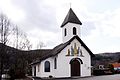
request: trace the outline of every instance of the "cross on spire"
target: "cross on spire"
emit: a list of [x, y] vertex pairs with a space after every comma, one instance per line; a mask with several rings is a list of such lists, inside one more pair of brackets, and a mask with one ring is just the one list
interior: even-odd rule
[[71, 1], [70, 3], [70, 9], [71, 7]]

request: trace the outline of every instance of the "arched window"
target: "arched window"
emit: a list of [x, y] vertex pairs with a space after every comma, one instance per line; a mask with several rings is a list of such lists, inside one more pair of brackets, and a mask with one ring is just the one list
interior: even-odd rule
[[38, 63], [38, 73], [40, 70], [40, 65]]
[[34, 66], [34, 76], [36, 76], [36, 66]]
[[48, 61], [46, 61], [44, 67], [45, 65], [45, 72], [50, 72], [50, 62]]
[[54, 61], [54, 69], [57, 69], [57, 58], [55, 58]]
[[67, 35], [67, 31], [65, 27], [64, 34], [65, 37]]
[[75, 27], [73, 27], [73, 35], [76, 35], [77, 32]]

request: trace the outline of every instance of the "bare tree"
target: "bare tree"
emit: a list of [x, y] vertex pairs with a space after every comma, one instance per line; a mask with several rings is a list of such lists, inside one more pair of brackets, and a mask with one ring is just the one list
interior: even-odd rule
[[4, 44], [6, 44], [8, 41], [8, 36], [10, 35], [11, 31], [11, 25], [10, 21], [4, 14], [0, 14], [0, 33], [1, 37], [0, 42]]
[[[6, 51], [7, 53], [6, 48], [5, 46], [9, 40], [8, 39], [9, 34], [10, 36], [11, 30], [11, 25], [10, 21], [4, 14], [0, 14], [0, 43], [2, 43], [2, 45], [0, 49], [0, 72], [1, 70], [0, 74], [2, 75], [3, 70], [4, 70], [7, 64], [8, 67], [8, 57]], [[1, 75], [0, 78], [1, 80]]]
[[25, 45], [27, 50], [30, 50], [32, 47], [32, 45], [28, 39], [29, 38], [26, 38]]
[[[26, 34], [27, 33], [25, 33], [19, 28], [17, 27], [19, 26], [15, 26], [13, 30], [14, 44], [13, 42], [14, 47], [20, 50], [29, 50], [33, 47], [32, 46]], [[27, 69], [29, 65], [28, 63], [27, 56], [26, 58], [27, 52], [26, 54], [22, 52], [16, 52], [18, 51], [14, 52], [18, 55], [15, 56], [17, 57], [15, 61], [15, 64], [12, 64], [15, 66], [13, 68], [16, 73], [20, 72], [18, 73], [20, 73], [19, 76], [22, 75], [24, 75], [27, 71], [29, 69]]]
[[21, 30], [17, 27], [19, 26], [15, 26], [13, 29], [13, 34], [15, 38], [14, 39], [14, 43], [13, 44], [15, 48], [23, 50], [25, 49], [29, 50], [33, 47], [32, 46], [28, 38], [27, 37], [26, 33], [25, 33]]
[[[2, 45], [0, 47], [0, 80], [1, 80], [1, 76], [3, 72], [3, 71], [6, 67], [7, 66], [9, 68], [9, 56], [11, 56], [7, 53], [9, 53], [7, 50], [6, 45], [9, 45], [7, 44], [14, 46], [15, 48], [23, 50], [24, 49], [29, 50], [33, 47], [32, 46], [27, 36], [23, 31], [18, 28], [19, 27], [11, 23], [9, 19], [3, 14], [0, 14], [0, 43], [2, 43]], [[16, 71], [18, 67], [22, 67], [21, 71], [23, 68], [24, 70], [27, 62], [24, 60], [26, 60], [24, 54], [20, 53], [22, 52], [17, 52], [15, 49], [14, 53], [16, 54], [16, 58], [15, 63], [17, 64], [14, 64], [10, 65], [11, 66], [18, 66], [13, 68], [15, 68]], [[19, 66], [20, 65], [22, 66]]]
[[14, 40], [15, 38], [14, 42], [15, 41], [13, 44], [14, 47], [18, 49], [18, 45], [19, 39], [18, 38], [21, 34], [20, 29], [19, 31], [17, 24], [13, 29], [13, 35], [15, 36]]
[[37, 45], [37, 49], [41, 49], [41, 48], [46, 46], [43, 42], [39, 41]]

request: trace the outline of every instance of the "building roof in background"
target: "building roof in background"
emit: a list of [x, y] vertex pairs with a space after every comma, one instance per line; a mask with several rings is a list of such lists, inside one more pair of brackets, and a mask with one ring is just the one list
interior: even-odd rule
[[115, 68], [120, 67], [120, 63], [112, 63], [113, 67]]

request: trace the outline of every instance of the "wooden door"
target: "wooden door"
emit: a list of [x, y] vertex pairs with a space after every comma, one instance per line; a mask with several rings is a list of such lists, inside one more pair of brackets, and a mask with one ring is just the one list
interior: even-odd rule
[[71, 63], [71, 76], [80, 76], [80, 62], [77, 60], [73, 60]]

